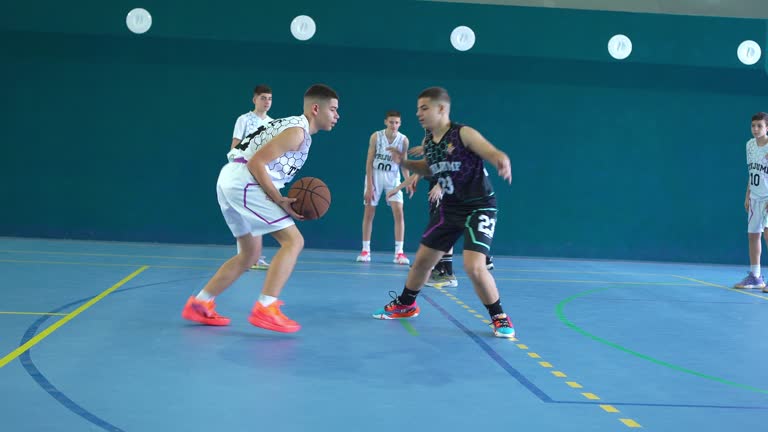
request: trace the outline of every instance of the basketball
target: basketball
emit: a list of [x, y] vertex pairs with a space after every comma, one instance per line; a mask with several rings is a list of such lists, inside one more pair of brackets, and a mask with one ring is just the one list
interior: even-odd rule
[[291, 204], [293, 209], [307, 220], [319, 219], [328, 211], [331, 201], [331, 195], [327, 186], [322, 180], [312, 177], [304, 177], [293, 183], [287, 195], [290, 198], [296, 198], [296, 201]]

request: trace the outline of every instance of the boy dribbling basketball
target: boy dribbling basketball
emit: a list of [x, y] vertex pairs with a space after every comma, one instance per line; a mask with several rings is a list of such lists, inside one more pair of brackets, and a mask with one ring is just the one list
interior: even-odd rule
[[222, 169], [217, 182], [217, 195], [223, 216], [240, 247], [239, 253], [225, 262], [197, 295], [189, 298], [182, 312], [182, 318], [207, 325], [221, 326], [230, 324], [230, 319], [216, 313], [214, 299], [246, 272], [256, 256], [255, 235], [270, 234], [281, 244], [266, 274], [262, 291], [249, 316], [249, 322], [255, 326], [279, 332], [297, 332], [301, 325], [282, 314], [280, 307], [283, 303], [277, 299], [293, 269], [304, 244], [303, 238], [292, 218], [303, 219], [290, 205], [296, 200], [282, 196], [279, 190], [293, 178], [306, 161], [311, 145], [311, 135], [321, 130], [331, 131], [339, 119], [337, 93], [328, 86], [317, 84], [309, 88], [304, 95], [303, 115], [278, 119], [252, 133], [228, 153], [229, 162]]

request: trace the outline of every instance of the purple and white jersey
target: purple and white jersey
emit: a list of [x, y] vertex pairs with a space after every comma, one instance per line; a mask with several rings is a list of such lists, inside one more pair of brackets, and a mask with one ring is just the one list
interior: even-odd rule
[[440, 184], [444, 194], [443, 199], [443, 204], [476, 205], [490, 205], [491, 201], [495, 201], [493, 189], [484, 166], [484, 162], [481, 157], [464, 146], [460, 136], [460, 130], [464, 125], [452, 123], [439, 142], [434, 142], [432, 132], [428, 130], [424, 140], [425, 158], [434, 178]]
[[261, 147], [286, 129], [293, 127], [301, 127], [304, 131], [304, 140], [297, 151], [289, 151], [265, 165], [273, 182], [279, 188], [291, 181], [307, 159], [311, 144], [311, 138], [308, 121], [305, 116], [301, 115], [272, 120], [247, 136], [227, 154], [228, 160], [244, 159], [248, 161]]

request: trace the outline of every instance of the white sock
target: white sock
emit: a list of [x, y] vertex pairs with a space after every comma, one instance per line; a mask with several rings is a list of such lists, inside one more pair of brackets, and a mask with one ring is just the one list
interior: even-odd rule
[[258, 301], [263, 305], [261, 306], [267, 307], [273, 303], [277, 300], [277, 298], [272, 296], [269, 296], [262, 294], [259, 297]]
[[212, 295], [208, 294], [204, 289], [200, 291], [196, 297], [196, 299], [203, 301], [210, 301], [216, 298]]
[[750, 266], [750, 270], [754, 275], [756, 277], [760, 277], [761, 275], [761, 268], [760, 264], [756, 265], [752, 265]]
[[395, 244], [395, 255], [402, 253], [403, 253], [403, 246], [404, 242], [400, 241], [396, 241]]
[[363, 247], [362, 250], [366, 252], [370, 252], [370, 241], [363, 241], [362, 243]]

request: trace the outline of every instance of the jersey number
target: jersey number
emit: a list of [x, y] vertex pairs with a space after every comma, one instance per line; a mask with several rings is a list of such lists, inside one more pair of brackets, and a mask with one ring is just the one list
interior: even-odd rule
[[387, 164], [383, 163], [380, 162], [377, 166], [378, 171], [379, 170], [386, 171], [391, 171], [392, 167], [391, 164]]
[[495, 224], [496, 220], [486, 215], [480, 215], [478, 219], [479, 219], [477, 230], [485, 235], [490, 238], [493, 238], [495, 228]]
[[442, 177], [438, 178], [438, 182], [440, 186], [444, 193], [449, 194], [453, 194], [454, 190], [454, 185], [450, 176], [446, 176], [448, 177]]
[[758, 174], [750, 174], [750, 184], [753, 186], [759, 186], [760, 184], [760, 175]]

